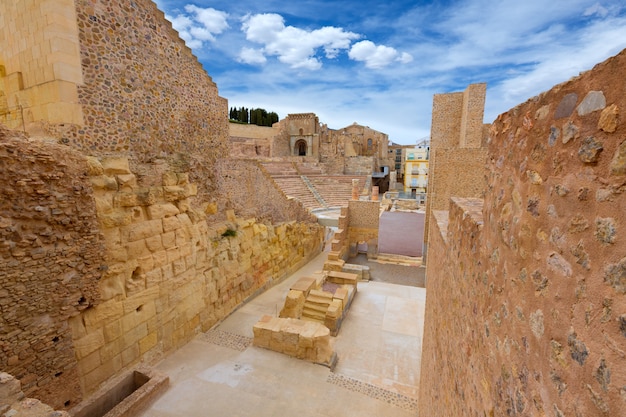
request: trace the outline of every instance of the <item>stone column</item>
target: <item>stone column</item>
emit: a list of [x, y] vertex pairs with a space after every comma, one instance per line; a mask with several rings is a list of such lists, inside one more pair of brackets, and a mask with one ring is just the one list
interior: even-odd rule
[[352, 179], [352, 200], [358, 200], [359, 198], [359, 180], [357, 179]]
[[372, 186], [372, 192], [371, 201], [378, 201], [379, 199], [379, 186]]

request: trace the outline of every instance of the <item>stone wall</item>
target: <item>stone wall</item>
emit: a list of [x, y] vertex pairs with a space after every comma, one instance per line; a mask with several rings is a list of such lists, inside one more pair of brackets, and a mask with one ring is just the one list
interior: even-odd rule
[[269, 158], [272, 154], [272, 146], [274, 139], [279, 133], [279, 124], [275, 128], [248, 124], [234, 123], [229, 123], [230, 147], [230, 157], [237, 158], [260, 158], [258, 157]]
[[13, 129], [31, 129], [34, 122], [44, 120], [54, 123], [70, 123], [79, 125], [84, 123], [82, 109], [78, 102], [77, 86], [83, 83], [78, 32], [74, 0], [57, 0], [53, 2], [20, 2], [4, 1], [0, 3], [0, 94], [0, 122]]
[[[122, 0], [56, 0], [52, 2], [34, 2], [28, 7], [2, 5], [0, 16], [7, 16], [8, 21], [0, 20], [0, 34], [11, 56], [0, 58], [0, 65], [5, 65], [5, 84], [14, 85], [13, 78], [21, 76], [24, 92], [5, 87], [10, 100], [26, 100], [26, 92], [32, 91], [26, 106], [34, 110], [26, 113], [25, 128], [31, 132], [42, 130], [87, 154], [96, 155], [129, 154], [133, 160], [143, 162], [178, 152], [203, 154], [204, 166], [226, 154], [228, 133], [227, 101], [218, 95], [217, 87], [156, 6], [151, 0], [136, 0], [130, 3]], [[67, 118], [75, 113], [77, 120]], [[32, 72], [43, 77], [28, 76]]]
[[420, 393], [420, 415], [441, 416], [527, 415], [532, 416], [609, 416], [626, 414], [626, 375], [623, 370], [626, 340], [626, 241], [623, 236], [626, 219], [626, 129], [621, 114], [626, 105], [624, 90], [626, 51], [587, 72], [500, 115], [490, 129], [485, 200], [454, 198], [448, 212], [434, 211], [432, 220], [438, 230], [431, 235], [427, 273], [427, 296]]
[[288, 199], [265, 170], [260, 169], [258, 163], [253, 160], [224, 159], [218, 162], [215, 167], [216, 173], [215, 192], [212, 198], [218, 201], [224, 202], [224, 207], [218, 207], [221, 212], [216, 214], [216, 219], [223, 219], [224, 209], [233, 209], [238, 216], [243, 218], [254, 217], [261, 221], [265, 220], [276, 223], [294, 220], [316, 223], [317, 219], [296, 199]]
[[[487, 126], [483, 124], [483, 118], [486, 89], [486, 83], [469, 85], [464, 92], [436, 94], [433, 99], [433, 104], [426, 204], [424, 243], [424, 260], [426, 264], [430, 237], [432, 229], [431, 220], [433, 210], [446, 210], [451, 196], [472, 197], [480, 197], [485, 183], [484, 161], [487, 155], [485, 140], [488, 133]], [[463, 176], [457, 173], [463, 171]]]
[[180, 347], [200, 331], [206, 331], [257, 291], [281, 280], [321, 251], [323, 228], [314, 223], [289, 222], [275, 225], [260, 223], [253, 218], [244, 220], [236, 217], [232, 209], [225, 220], [207, 222], [207, 211], [212, 212], [209, 205], [204, 212], [190, 204], [190, 197], [196, 194], [197, 185], [189, 181], [189, 175], [166, 165], [161, 169], [161, 179], [147, 186], [137, 182], [136, 176], [130, 171], [128, 161], [122, 158], [106, 158], [100, 161], [91, 158], [91, 178], [95, 191], [95, 200], [107, 250], [107, 268], [98, 284], [103, 302], [70, 320], [83, 389], [90, 393], [109, 377], [142, 359], [148, 359]]
[[25, 137], [5, 137], [6, 131], [0, 130], [0, 368], [19, 379], [27, 396], [36, 397], [55, 406], [74, 404], [81, 398], [79, 376], [68, 319], [99, 302], [100, 297], [97, 283], [106, 264], [103, 254], [104, 243], [99, 231], [86, 158], [64, 146], [27, 141]]
[[349, 175], [371, 175], [376, 169], [375, 165], [376, 163], [374, 157], [360, 156], [353, 156], [351, 157], [346, 157], [344, 161], [344, 174]]

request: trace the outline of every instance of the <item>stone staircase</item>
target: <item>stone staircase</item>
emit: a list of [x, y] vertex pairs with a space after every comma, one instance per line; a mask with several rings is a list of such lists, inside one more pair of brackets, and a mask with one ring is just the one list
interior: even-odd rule
[[306, 298], [301, 318], [302, 320], [315, 321], [324, 324], [327, 312], [333, 300], [333, 294], [322, 290], [311, 290]]

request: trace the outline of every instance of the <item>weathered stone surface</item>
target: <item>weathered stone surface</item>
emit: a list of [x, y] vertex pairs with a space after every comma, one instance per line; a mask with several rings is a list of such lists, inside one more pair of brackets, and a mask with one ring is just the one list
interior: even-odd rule
[[606, 100], [604, 95], [602, 91], [590, 91], [579, 105], [577, 108], [578, 115], [583, 116], [595, 111], [603, 109], [606, 107]]
[[623, 258], [617, 263], [608, 264], [604, 270], [604, 281], [613, 287], [617, 291], [623, 294], [626, 294], [626, 258]]
[[580, 365], [583, 366], [586, 360], [589, 355], [589, 353], [586, 346], [583, 342], [578, 339], [576, 333], [573, 333], [568, 336], [568, 345], [570, 349], [570, 353], [572, 358]]
[[616, 131], [618, 124], [619, 110], [616, 104], [612, 104], [612, 105], [603, 110], [600, 116], [598, 123], [598, 128], [608, 133], [612, 133]]
[[616, 221], [612, 218], [596, 218], [595, 222], [596, 226], [595, 237], [601, 242], [605, 244], [611, 244], [615, 243], [616, 235], [617, 234], [616, 227]]
[[578, 139], [579, 137], [579, 129], [573, 122], [569, 121], [563, 126], [563, 130], [562, 143], [566, 144], [572, 140]]
[[596, 141], [594, 137], [586, 137], [583, 141], [578, 153], [579, 158], [582, 162], [590, 164], [595, 163], [598, 161], [600, 154], [603, 149], [602, 142]]
[[611, 173], [613, 175], [626, 175], [626, 141], [623, 141], [619, 146], [612, 159], [610, 167]]
[[564, 96], [558, 105], [555, 111], [554, 118], [558, 119], [570, 116], [575, 108], [578, 97], [577, 93], [569, 93]]

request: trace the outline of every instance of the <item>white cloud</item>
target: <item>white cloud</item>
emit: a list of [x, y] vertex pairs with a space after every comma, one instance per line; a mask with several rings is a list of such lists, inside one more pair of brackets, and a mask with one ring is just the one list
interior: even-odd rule
[[210, 8], [202, 8], [188, 3], [183, 9], [189, 14], [180, 13], [175, 16], [166, 15], [166, 18], [172, 22], [172, 26], [178, 31], [180, 36], [186, 43], [189, 48], [194, 49], [198, 49], [204, 46], [204, 42], [213, 42], [216, 40], [215, 36], [220, 34], [229, 27], [227, 20], [229, 15], [227, 13]]
[[287, 64], [292, 68], [314, 70], [321, 68], [322, 64], [316, 54], [319, 49], [323, 49], [325, 57], [331, 59], [337, 57], [340, 51], [350, 48], [351, 40], [361, 38], [358, 34], [334, 27], [324, 27], [316, 30], [308, 31], [291, 26], [286, 26], [282, 16], [272, 13], [265, 14], [247, 15], [242, 19], [242, 30], [245, 34], [247, 40], [263, 45], [262, 51], [265, 55], [276, 56], [280, 62]]
[[595, 3], [595, 4], [586, 9], [583, 15], [586, 16], [590, 16], [597, 15], [600, 17], [605, 17], [608, 15], [609, 11], [599, 3]]
[[255, 65], [264, 64], [267, 60], [264, 55], [262, 51], [257, 49], [244, 47], [241, 51], [238, 58], [239, 62]]
[[349, 51], [349, 57], [354, 60], [364, 62], [366, 67], [374, 69], [377, 69], [385, 67], [395, 61], [403, 63], [407, 63], [412, 61], [412, 56], [407, 53], [400, 53], [394, 48], [382, 45], [377, 45], [368, 40], [366, 40], [355, 43]]

